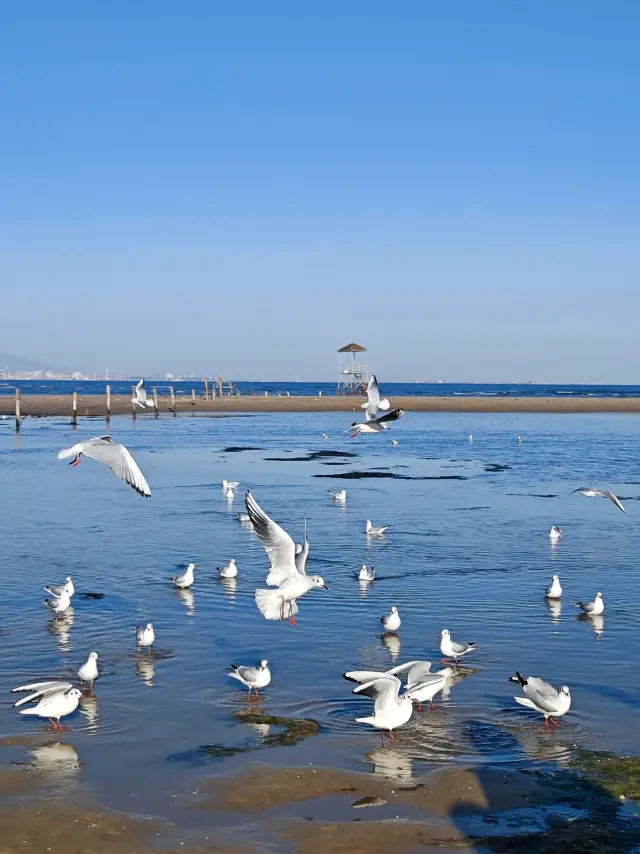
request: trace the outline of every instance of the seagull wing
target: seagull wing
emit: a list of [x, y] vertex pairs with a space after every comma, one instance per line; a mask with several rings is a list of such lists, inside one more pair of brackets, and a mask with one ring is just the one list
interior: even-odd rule
[[131, 454], [123, 444], [113, 443], [110, 437], [103, 437], [83, 443], [82, 454], [106, 465], [122, 480], [144, 497], [150, 497], [151, 491], [145, 478]]
[[372, 375], [369, 380], [367, 386], [367, 402], [362, 404], [361, 408], [368, 409], [373, 408], [374, 415], [378, 408], [379, 408], [380, 398], [379, 390], [376, 376]]
[[622, 512], [626, 512], [624, 507], [621, 502], [618, 498], [613, 492], [606, 490], [593, 490], [603, 496], [607, 498], [619, 508]]
[[258, 673], [257, 668], [249, 666], [239, 666], [235, 668], [236, 672], [242, 679], [248, 683], [255, 683], [257, 679]]
[[382, 423], [395, 421], [402, 417], [405, 413], [405, 409], [394, 409], [384, 415], [379, 417], [375, 419], [375, 423], [381, 424]]
[[246, 492], [245, 500], [246, 508], [255, 532], [261, 541], [269, 557], [272, 569], [267, 577], [267, 584], [274, 586], [279, 586], [293, 577], [299, 576], [295, 558], [295, 545], [293, 539], [274, 521], [263, 511], [250, 492]]
[[537, 709], [550, 713], [557, 711], [557, 696], [553, 698], [545, 694], [536, 691], [532, 685], [528, 684], [523, 688], [524, 693]]
[[398, 702], [399, 692], [401, 685], [400, 680], [395, 676], [384, 675], [379, 675], [379, 676], [371, 681], [358, 686], [353, 691], [354, 694], [362, 694], [368, 697], [374, 701], [375, 708], [382, 710], [391, 706]]
[[297, 571], [302, 575], [306, 575], [306, 565], [310, 546], [307, 537], [307, 520], [305, 515], [304, 520], [304, 538], [302, 548], [300, 552], [295, 554], [295, 563]]
[[537, 694], [546, 697], [551, 700], [555, 700], [558, 696], [558, 691], [549, 683], [542, 679], [535, 677], [527, 677], [527, 684], [523, 689], [525, 694], [529, 693], [525, 688], [530, 687]]
[[42, 682], [29, 684], [12, 689], [12, 693], [26, 691], [31, 692], [26, 696], [17, 701], [13, 706], [18, 707], [34, 700], [66, 691], [73, 687], [71, 683], [64, 681], [50, 680]]

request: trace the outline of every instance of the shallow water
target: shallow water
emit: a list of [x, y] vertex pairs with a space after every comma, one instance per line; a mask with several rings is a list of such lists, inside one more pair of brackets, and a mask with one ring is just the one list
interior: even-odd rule
[[[26, 421], [18, 437], [6, 422], [0, 425], [0, 465], [3, 544], [0, 683], [0, 730], [3, 738], [34, 734], [38, 744], [51, 740], [38, 719], [18, 716], [8, 692], [14, 685], [51, 676], [72, 676], [92, 648], [99, 652], [102, 672], [94, 697], [68, 722], [73, 730], [55, 739], [75, 750], [83, 769], [68, 765], [65, 785], [89, 785], [108, 806], [175, 818], [182, 808], [179, 796], [196, 790], [202, 776], [231, 769], [251, 757], [270, 762], [313, 763], [393, 774], [406, 781], [430, 763], [564, 762], [573, 743], [595, 749], [636, 752], [640, 686], [636, 674], [640, 579], [636, 566], [640, 486], [637, 458], [639, 420], [636, 416], [408, 414], [389, 434], [348, 440], [344, 413], [258, 415], [244, 418], [112, 419], [112, 435], [131, 449], [152, 486], [153, 498], [146, 502], [92, 460], [73, 470], [55, 458], [58, 449], [105, 431], [103, 422], [81, 422], [75, 433], [65, 420]], [[358, 667], [381, 669], [415, 658], [439, 661], [439, 632], [446, 625], [455, 638], [479, 643], [435, 711], [415, 716], [395, 748], [380, 750], [378, 735], [353, 721], [367, 712], [368, 701], [354, 697], [341, 672]], [[309, 521], [310, 571], [323, 575], [331, 590], [312, 591], [301, 601], [298, 628], [263, 620], [252, 597], [267, 575], [267, 557], [255, 535], [238, 521], [244, 487], [298, 540], [305, 512]], [[230, 756], [234, 749], [255, 748], [275, 730], [239, 722], [231, 713], [246, 706], [240, 684], [226, 677], [230, 664], [253, 663], [268, 657], [275, 677], [262, 707], [272, 715], [316, 718], [323, 730], [292, 747]], [[517, 669], [572, 688], [573, 707], [557, 733], [544, 732], [537, 717], [516, 705], [507, 677]], [[43, 603], [42, 584], [60, 582], [71, 573], [78, 589], [71, 615], [55, 623]], [[601, 626], [579, 620], [572, 601], [591, 598], [600, 589], [607, 609]], [[582, 483], [612, 488], [626, 503], [626, 515], [606, 501], [567, 494]], [[136, 657], [134, 625], [151, 619], [158, 635], [153, 654]], [[192, 559], [198, 565], [192, 594], [178, 594], [166, 580]], [[404, 621], [397, 637], [382, 638], [379, 618], [395, 603]], [[561, 609], [551, 609], [542, 595], [553, 573], [559, 573], [566, 594]], [[240, 569], [236, 584], [219, 582], [215, 570], [234, 556]], [[366, 541], [364, 520], [393, 525], [388, 537]], [[332, 449], [358, 455], [283, 462], [283, 458]], [[223, 478], [243, 481], [237, 499], [229, 506], [219, 486]], [[362, 562], [376, 565], [379, 580], [363, 586], [355, 578]], [[25, 761], [23, 746], [1, 750], [0, 762]], [[326, 490], [345, 486], [349, 494], [345, 508], [333, 503]], [[551, 523], [565, 527], [563, 542], [551, 547], [547, 535]], [[348, 472], [399, 476], [340, 479]], [[224, 453], [231, 446], [253, 446], [262, 450]]]

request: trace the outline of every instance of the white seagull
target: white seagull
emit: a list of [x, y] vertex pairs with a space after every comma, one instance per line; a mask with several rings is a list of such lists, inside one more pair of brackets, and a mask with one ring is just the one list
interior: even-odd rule
[[148, 648], [149, 653], [152, 645], [155, 641], [155, 633], [153, 624], [149, 622], [145, 627], [137, 627], [136, 632], [136, 638], [139, 652], [143, 646]]
[[236, 578], [238, 574], [238, 570], [235, 559], [231, 559], [228, 564], [222, 567], [217, 568], [220, 577], [229, 579]]
[[99, 672], [97, 663], [98, 659], [98, 654], [95, 652], [91, 652], [88, 657], [87, 661], [79, 668], [78, 673], [81, 682], [89, 682], [91, 690], [93, 686], [99, 675]]
[[232, 502], [235, 498], [235, 492], [233, 488], [231, 487], [227, 487], [224, 491], [225, 498], [226, 498], [228, 502]]
[[400, 695], [401, 682], [395, 675], [379, 675], [370, 681], [357, 686], [353, 691], [354, 694], [361, 694], [368, 697], [374, 701], [373, 715], [365, 717], [356, 718], [356, 722], [368, 724], [377, 729], [381, 730], [381, 740], [384, 745], [384, 731], [388, 730], [390, 741], [394, 741], [393, 731], [408, 722], [413, 712], [413, 698], [411, 693], [407, 691]]
[[234, 490], [240, 485], [240, 481], [232, 481], [222, 480], [222, 487], [225, 491], [229, 489]]
[[476, 642], [462, 643], [457, 643], [452, 640], [449, 629], [443, 629], [441, 633], [441, 639], [440, 648], [441, 652], [445, 657], [442, 661], [443, 664], [448, 659], [453, 658], [457, 662], [459, 658], [476, 649]]
[[13, 692], [30, 691], [28, 695], [15, 703], [14, 707], [20, 707], [26, 703], [38, 701], [34, 707], [19, 710], [21, 715], [33, 715], [50, 720], [54, 725], [54, 729], [62, 729], [59, 718], [72, 714], [77, 708], [82, 695], [81, 691], [74, 687], [69, 682], [59, 681], [47, 681], [13, 688]]
[[110, 436], [102, 436], [89, 439], [76, 444], [70, 448], [62, 450], [58, 453], [58, 459], [66, 459], [73, 457], [70, 465], [77, 467], [83, 455], [105, 464], [122, 480], [144, 497], [150, 497], [151, 491], [146, 480], [134, 459], [124, 444], [114, 443]]
[[580, 602], [576, 603], [577, 607], [581, 609], [586, 614], [590, 616], [596, 616], [601, 615], [604, 611], [604, 601], [601, 592], [597, 592], [593, 601], [589, 602]]
[[231, 665], [233, 670], [226, 675], [238, 680], [249, 689], [247, 699], [250, 699], [252, 690], [255, 690], [257, 699], [259, 699], [259, 689], [267, 687], [271, 682], [271, 672], [268, 666], [268, 660], [262, 660], [259, 667], [241, 666]]
[[154, 407], [154, 402], [149, 400], [146, 391], [144, 379], [140, 379], [135, 388], [134, 395], [131, 400], [132, 403], [143, 408], [147, 407], [152, 408]]
[[559, 576], [557, 575], [553, 575], [551, 585], [548, 586], [545, 592], [545, 596], [549, 599], [560, 599], [562, 595], [563, 590], [560, 583]]
[[239, 513], [238, 516], [238, 521], [242, 524], [251, 524], [251, 520], [248, 514], [244, 513]]
[[567, 686], [563, 686], [558, 690], [542, 679], [535, 677], [524, 678], [517, 670], [515, 677], [509, 677], [509, 681], [520, 684], [526, 697], [514, 697], [517, 703], [538, 712], [544, 716], [546, 729], [550, 720], [556, 727], [560, 725], [553, 719], [562, 716], [569, 711], [571, 704], [571, 697], [570, 690]]
[[611, 491], [582, 486], [574, 490], [572, 490], [570, 494], [578, 492], [582, 493], [585, 496], [590, 498], [595, 497], [605, 497], [608, 499], [623, 512], [626, 512], [624, 507], [616, 495]]
[[391, 441], [392, 446], [398, 446], [398, 440], [392, 439], [392, 443]]
[[176, 576], [171, 579], [175, 586], [181, 589], [185, 589], [191, 587], [194, 582], [194, 571], [197, 566], [193, 563], [189, 563], [184, 573]]
[[473, 442], [473, 438], [472, 434], [469, 434], [468, 438], [468, 442], [471, 443]]
[[401, 620], [397, 606], [392, 606], [389, 615], [388, 614], [379, 619], [383, 627], [386, 632], [394, 633], [397, 632], [401, 625]]
[[298, 611], [297, 600], [314, 587], [329, 589], [321, 575], [307, 576], [304, 567], [297, 566], [294, 540], [284, 530], [263, 511], [250, 492], [246, 493], [245, 504], [255, 532], [261, 541], [270, 559], [271, 569], [266, 580], [268, 585], [277, 586], [276, 590], [256, 589], [255, 598], [258, 608], [266, 619], [275, 620], [289, 618], [292, 625], [296, 625], [295, 615]]
[[559, 541], [562, 537], [564, 532], [562, 528], [556, 525], [552, 525], [548, 535], [550, 540], [555, 542]]
[[365, 581], [370, 582], [374, 580], [375, 576], [375, 566], [369, 567], [365, 564], [363, 564], [359, 572], [359, 581]]
[[346, 503], [347, 497], [347, 492], [345, 488], [341, 490], [337, 491], [328, 490], [331, 497], [338, 503], [342, 504]]
[[62, 615], [71, 606], [71, 598], [66, 589], [63, 589], [59, 597], [54, 597], [51, 599], [45, 599], [45, 604], [55, 613], [56, 617]]
[[43, 589], [48, 593], [57, 599], [65, 590], [68, 594], [72, 598], [75, 593], [75, 587], [71, 577], [69, 575], [66, 579], [64, 584], [56, 587], [44, 586]]
[[366, 520], [366, 534], [369, 536], [380, 536], [384, 535], [386, 531], [392, 527], [391, 525], [383, 526], [374, 526], [370, 520]]
[[304, 518], [304, 525], [303, 544], [296, 544], [295, 549], [295, 562], [297, 570], [301, 574], [306, 574], [306, 567], [310, 546], [307, 537], [307, 520], [305, 515]]
[[373, 671], [351, 671], [343, 674], [345, 679], [360, 683], [366, 683], [382, 676], [394, 676], [399, 677], [406, 674], [407, 678], [406, 691], [412, 694], [412, 699], [418, 703], [418, 712], [422, 711], [422, 702], [429, 702], [431, 708], [433, 708], [432, 698], [444, 688], [447, 681], [454, 673], [452, 668], [448, 667], [436, 672], [431, 672], [431, 661], [411, 661], [380, 673]]
[[355, 438], [361, 434], [367, 434], [378, 433], [382, 430], [389, 429], [389, 424], [401, 418], [405, 413], [405, 409], [394, 409], [384, 415], [369, 421], [361, 422], [353, 422], [350, 428], [343, 432], [351, 433], [351, 438]]
[[387, 412], [390, 408], [390, 403], [388, 399], [381, 399], [376, 375], [372, 375], [368, 381], [367, 390], [367, 401], [361, 405], [361, 408], [366, 410], [365, 416], [367, 421], [371, 421], [375, 419], [379, 410]]

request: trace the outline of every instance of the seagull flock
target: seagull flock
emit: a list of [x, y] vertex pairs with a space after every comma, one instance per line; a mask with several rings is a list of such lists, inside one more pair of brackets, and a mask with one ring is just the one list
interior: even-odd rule
[[[357, 684], [352, 693], [373, 700], [373, 714], [355, 719], [380, 731], [383, 744], [385, 731], [394, 741], [394, 731], [410, 721], [415, 707], [421, 712], [423, 702], [433, 708], [433, 700], [453, 676], [460, 660], [478, 649], [475, 642], [454, 641], [446, 627], [439, 635], [443, 669], [433, 672], [430, 661], [410, 661], [383, 672], [363, 670], [344, 672], [344, 678]], [[245, 493], [245, 513], [238, 514], [239, 521], [252, 529], [266, 551], [270, 565], [265, 587], [255, 590], [255, 603], [266, 620], [287, 621], [295, 627], [299, 600], [313, 589], [329, 590], [321, 575], [308, 575], [306, 569], [310, 548], [305, 517], [302, 543], [298, 544], [260, 505], [250, 490]], [[80, 442], [58, 453], [58, 459], [68, 459], [72, 467], [78, 467], [83, 456], [103, 464], [141, 496], [150, 498], [151, 490], [142, 472], [127, 448], [106, 435]], [[60, 719], [74, 713], [84, 695], [82, 690], [68, 681], [49, 680], [16, 687], [12, 692], [27, 694], [14, 704], [22, 715], [50, 719], [55, 731], [61, 729]], [[536, 676], [523, 677], [517, 670], [508, 680], [518, 685], [524, 695], [513, 698], [518, 704], [542, 715], [546, 729], [571, 709], [571, 691], [565, 684], [558, 689]], [[347, 432], [353, 437], [390, 430], [389, 425], [404, 415], [404, 409], [392, 409], [389, 400], [381, 398], [376, 376], [372, 376], [368, 383], [364, 422], [354, 422]], [[272, 677], [267, 658], [258, 666], [232, 665], [228, 676], [240, 682], [248, 691], [247, 700], [271, 684]], [[70, 576], [62, 585], [43, 587], [50, 597], [44, 600], [56, 620], [68, 610], [76, 590]], [[92, 651], [77, 672], [81, 688], [86, 682], [91, 693], [99, 676], [98, 653]], [[588, 619], [601, 618], [605, 608], [602, 593], [597, 591], [593, 600], [574, 603]], [[392, 637], [400, 630], [402, 622], [398, 607], [394, 605], [380, 621], [385, 635]], [[137, 650], [150, 652], [156, 638], [153, 623], [136, 628]], [[625, 509], [615, 494], [608, 490], [581, 486], [571, 492], [590, 497], [605, 497], [624, 513]], [[195, 582], [195, 563], [189, 563], [185, 571], [168, 580], [179, 590], [188, 590]], [[563, 594], [559, 576], [554, 575], [544, 594], [549, 601], [559, 601]], [[133, 406], [151, 407], [143, 379], [135, 386]], [[366, 537], [385, 537], [392, 525], [374, 526], [370, 519], [365, 522]], [[233, 558], [217, 572], [223, 581], [238, 577], [237, 563]], [[233, 501], [241, 482], [222, 480], [222, 489], [226, 500]], [[365, 585], [375, 581], [375, 567], [363, 564], [357, 577]], [[548, 534], [553, 548], [563, 538], [564, 530], [554, 524]], [[346, 504], [348, 491], [342, 489], [329, 492], [335, 504]]]

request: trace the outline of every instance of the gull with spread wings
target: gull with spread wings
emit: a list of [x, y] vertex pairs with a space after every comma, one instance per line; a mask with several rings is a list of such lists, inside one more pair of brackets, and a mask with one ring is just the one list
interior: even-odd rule
[[381, 399], [376, 375], [372, 375], [368, 381], [367, 390], [367, 401], [361, 405], [361, 408], [366, 410], [365, 416], [367, 421], [375, 419], [379, 410], [387, 412], [390, 408], [390, 403], [388, 399]]
[[78, 443], [70, 448], [62, 450], [58, 453], [58, 459], [66, 459], [73, 458], [69, 464], [75, 467], [79, 465], [83, 455], [106, 465], [122, 480], [144, 497], [150, 497], [151, 491], [145, 478], [130, 452], [123, 444], [114, 443], [110, 435], [101, 437], [95, 437]]
[[298, 612], [297, 600], [314, 587], [329, 589], [324, 580], [320, 575], [307, 576], [306, 571], [306, 559], [308, 552], [308, 545], [305, 520], [305, 544], [300, 552], [296, 555], [296, 546], [290, 535], [265, 513], [249, 491], [244, 500], [254, 530], [264, 547], [270, 559], [271, 569], [266, 580], [267, 584], [278, 588], [274, 590], [256, 589], [255, 598], [258, 608], [267, 620], [284, 620], [288, 617], [291, 624], [296, 625], [295, 616]]

